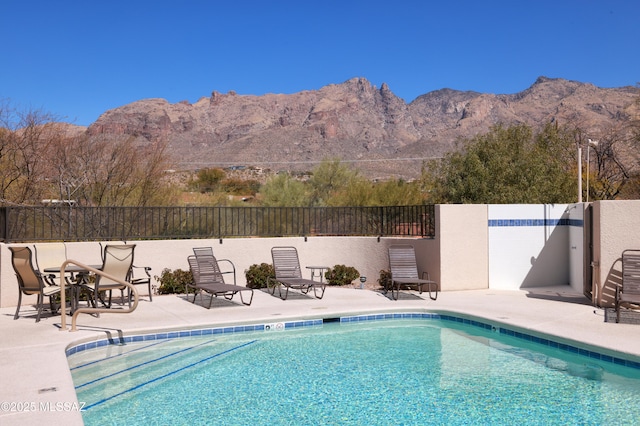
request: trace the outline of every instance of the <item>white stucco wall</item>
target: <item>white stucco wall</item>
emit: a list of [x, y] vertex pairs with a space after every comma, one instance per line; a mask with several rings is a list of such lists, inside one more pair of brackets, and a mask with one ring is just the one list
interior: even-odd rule
[[584, 227], [585, 211], [587, 204], [583, 203], [577, 203], [568, 206], [568, 211], [570, 223], [569, 226], [569, 280], [570, 286], [577, 292], [582, 294], [584, 290], [585, 268], [585, 260], [587, 257], [585, 254], [585, 247], [584, 243], [585, 239]]
[[488, 205], [489, 278], [490, 288], [514, 290], [524, 288], [561, 285], [569, 285], [570, 279], [569, 256], [569, 224], [560, 221], [568, 218], [568, 205]]

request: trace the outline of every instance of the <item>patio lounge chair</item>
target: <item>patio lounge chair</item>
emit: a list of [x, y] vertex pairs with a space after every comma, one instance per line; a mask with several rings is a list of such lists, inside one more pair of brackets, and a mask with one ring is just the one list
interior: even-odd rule
[[[414, 286], [418, 288], [421, 295], [423, 291], [423, 286], [428, 286], [429, 296], [432, 300], [436, 300], [438, 287], [436, 282], [431, 280], [427, 272], [423, 272], [422, 278], [419, 278], [415, 250], [412, 245], [404, 244], [402, 245], [391, 245], [388, 250], [390, 271], [391, 275], [389, 282], [384, 291], [385, 295], [391, 288], [392, 299], [396, 300], [398, 299], [400, 287], [403, 285], [410, 288]], [[432, 295], [432, 287], [434, 290], [434, 295]]]
[[193, 250], [195, 256], [214, 256], [213, 250], [212, 247], [194, 247]]
[[[220, 262], [227, 262], [232, 266], [233, 280], [233, 284], [227, 284], [224, 280], [224, 273], [220, 269], [218, 261], [213, 255], [193, 255], [189, 256], [188, 260], [193, 277], [193, 283], [188, 283], [186, 287], [187, 297], [187, 301], [189, 298], [189, 289], [194, 288], [194, 298], [192, 303], [194, 303], [199, 292], [202, 300], [202, 293], [207, 291], [211, 296], [208, 307], [209, 310], [214, 297], [223, 296], [228, 300], [231, 300], [235, 294], [240, 293], [241, 302], [245, 305], [251, 305], [253, 297], [253, 289], [246, 287], [236, 285], [235, 276], [235, 267], [232, 262], [226, 259], [221, 259]], [[248, 302], [244, 302], [243, 291], [250, 291], [251, 294]]]
[[38, 298], [37, 303], [38, 312], [36, 318], [36, 322], [39, 322], [44, 303], [44, 297], [48, 296], [50, 300], [50, 305], [52, 313], [58, 311], [52, 297], [60, 292], [61, 287], [57, 285], [47, 285], [41, 273], [33, 265], [31, 248], [26, 247], [9, 247], [12, 254], [12, 265], [16, 274], [19, 286], [19, 296], [17, 308], [14, 316], [14, 320], [19, 319], [19, 312], [21, 305], [22, 294], [31, 295], [37, 294]]
[[631, 309], [640, 309], [640, 250], [624, 250], [622, 253], [622, 284], [616, 288], [615, 304], [616, 316], [616, 322], [618, 323], [620, 319], [620, 308], [624, 305]]
[[[271, 250], [273, 264], [275, 272], [275, 285], [270, 286], [272, 295], [275, 294], [275, 288], [278, 287], [279, 295], [282, 300], [287, 300], [289, 289], [294, 289], [306, 294], [313, 288], [315, 298], [322, 299], [326, 287], [326, 283], [302, 278], [301, 270], [297, 251], [295, 247], [273, 247]], [[283, 298], [282, 290], [282, 286], [286, 287], [286, 291]], [[318, 297], [318, 290], [320, 290], [320, 294]]]

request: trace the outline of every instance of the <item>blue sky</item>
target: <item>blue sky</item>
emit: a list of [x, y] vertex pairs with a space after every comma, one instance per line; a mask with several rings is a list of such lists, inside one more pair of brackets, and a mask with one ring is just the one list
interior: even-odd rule
[[61, 120], [87, 126], [96, 120], [103, 112], [144, 98], [163, 98], [173, 103], [185, 100], [193, 102], [216, 91], [224, 93], [232, 90], [241, 95], [288, 94], [343, 82], [354, 77], [364, 77], [379, 88], [385, 82], [395, 94], [408, 102], [423, 94], [443, 88], [501, 94], [517, 93], [530, 87], [539, 76], [576, 80], [602, 87], [635, 86], [640, 80], [640, 2], [636, 0], [485, 0], [429, 1], [328, 0], [318, 1], [286, 0], [183, 0], [179, 1], [113, 0], [7, 0], [1, 7], [0, 99], [21, 110], [43, 110]]

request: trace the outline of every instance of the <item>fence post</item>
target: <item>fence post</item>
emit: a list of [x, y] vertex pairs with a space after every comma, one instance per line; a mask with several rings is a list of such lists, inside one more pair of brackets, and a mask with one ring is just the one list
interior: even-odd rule
[[8, 221], [7, 217], [8, 213], [8, 207], [0, 207], [0, 228], [2, 233], [0, 236], [0, 241], [2, 241], [8, 243], [10, 242], [8, 238]]

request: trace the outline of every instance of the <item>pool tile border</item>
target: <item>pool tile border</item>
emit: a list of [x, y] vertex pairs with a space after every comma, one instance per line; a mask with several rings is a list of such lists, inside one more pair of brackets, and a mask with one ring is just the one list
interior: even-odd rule
[[498, 326], [481, 321], [450, 315], [425, 312], [401, 312], [399, 313], [382, 313], [346, 316], [335, 318], [304, 320], [270, 323], [219, 327], [177, 331], [171, 331], [120, 337], [116, 339], [110, 338], [80, 344], [70, 347], [66, 351], [67, 356], [87, 350], [114, 344], [118, 344], [178, 338], [260, 331], [269, 332], [287, 330], [308, 327], [320, 327], [326, 322], [352, 323], [399, 319], [418, 319], [447, 321], [476, 327], [526, 341], [536, 343], [553, 348], [605, 362], [640, 370], [640, 362], [604, 354], [546, 338], [542, 338], [506, 327], [502, 325]]

